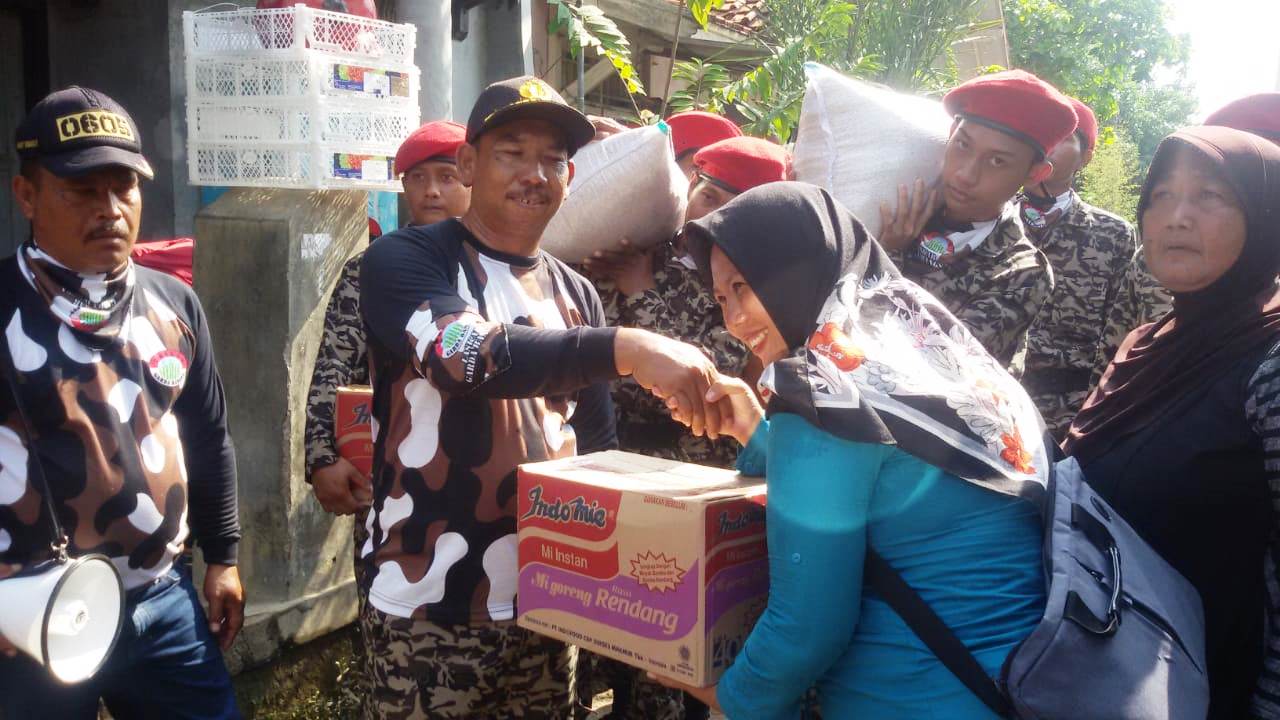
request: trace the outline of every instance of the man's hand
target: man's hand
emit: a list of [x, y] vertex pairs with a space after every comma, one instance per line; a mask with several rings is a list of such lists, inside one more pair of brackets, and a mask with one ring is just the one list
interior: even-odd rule
[[720, 434], [733, 436], [744, 447], [748, 444], [764, 415], [764, 411], [751, 388], [741, 379], [721, 375], [707, 392], [704, 398], [710, 403], [718, 404], [721, 411]]
[[688, 426], [695, 435], [705, 435], [714, 440], [720, 433], [720, 410], [717, 404], [706, 402], [705, 396], [718, 374], [712, 361], [698, 348], [642, 330], [631, 328], [620, 328], [615, 338], [615, 363], [618, 373], [623, 376], [631, 376], [640, 385], [666, 401], [674, 419]]
[[924, 181], [918, 178], [910, 194], [906, 185], [899, 185], [897, 209], [890, 211], [888, 203], [882, 203], [880, 211], [882, 224], [880, 233], [877, 239], [884, 249], [891, 252], [905, 249], [918, 239], [926, 224], [939, 207], [941, 198], [937, 183], [927, 188]]
[[312, 485], [316, 498], [325, 510], [336, 515], [348, 515], [370, 506], [372, 499], [372, 491], [371, 480], [365, 476], [346, 459], [339, 457], [335, 463], [315, 471], [312, 475]]
[[654, 254], [653, 250], [641, 250], [633, 246], [629, 240], [623, 239], [619, 251], [596, 251], [592, 257], [583, 260], [583, 267], [594, 277], [611, 280], [622, 295], [632, 297], [656, 287], [653, 264]]
[[3, 635], [0, 635], [0, 656], [8, 657], [11, 658], [17, 655], [18, 651], [16, 647], [9, 642]]
[[210, 631], [218, 640], [222, 651], [228, 650], [243, 625], [244, 613], [244, 592], [235, 566], [209, 564], [207, 569], [204, 581], [204, 596], [208, 605], [208, 618]]
[[593, 115], [587, 115], [588, 119], [592, 124], [595, 130], [595, 135], [591, 142], [599, 141], [613, 135], [627, 130], [627, 128], [611, 118]]
[[672, 689], [679, 690], [695, 698], [710, 708], [713, 712], [722, 713], [722, 709], [719, 705], [717, 695], [718, 684], [703, 688], [688, 685], [676, 680], [648, 672], [647, 679]]

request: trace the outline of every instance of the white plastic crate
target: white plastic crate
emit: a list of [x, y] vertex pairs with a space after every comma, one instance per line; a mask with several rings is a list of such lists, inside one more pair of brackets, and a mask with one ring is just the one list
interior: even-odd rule
[[301, 56], [310, 51], [319, 51], [386, 62], [412, 65], [416, 41], [416, 27], [411, 24], [399, 24], [341, 13], [314, 9], [301, 4], [289, 8], [267, 9], [246, 9], [218, 12], [184, 12], [184, 32], [188, 58], [215, 56], [245, 58], [252, 56]]
[[224, 58], [193, 58], [188, 61], [188, 102], [209, 102], [314, 101], [347, 100], [417, 108], [421, 75], [416, 67], [370, 63], [357, 64], [349, 60], [318, 53], [299, 59], [283, 59], [252, 57], [242, 59]]
[[191, 141], [188, 146], [190, 181], [197, 185], [246, 186], [287, 188], [337, 188], [342, 189], [401, 190], [400, 182], [392, 177], [394, 154], [370, 149], [354, 149], [338, 146], [324, 146], [318, 149], [306, 145], [282, 143], [275, 144], [259, 143], [253, 146], [241, 144]]
[[417, 111], [398, 109], [383, 109], [369, 110], [341, 105], [325, 104], [313, 107], [202, 104], [189, 106], [188, 131], [193, 141], [220, 143], [278, 143], [333, 144], [376, 148], [394, 151], [408, 134], [418, 126]]
[[419, 71], [413, 64], [416, 28], [298, 5], [291, 8], [184, 14], [189, 176], [192, 184], [202, 185], [399, 190], [401, 186], [392, 174], [392, 158], [404, 138], [419, 125]]

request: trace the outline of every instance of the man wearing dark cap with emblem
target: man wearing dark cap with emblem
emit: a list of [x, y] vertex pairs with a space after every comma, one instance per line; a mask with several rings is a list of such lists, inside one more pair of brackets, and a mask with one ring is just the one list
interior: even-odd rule
[[979, 77], [954, 88], [944, 98], [944, 108], [956, 118], [946, 148], [938, 190], [928, 191], [918, 182], [913, 194], [902, 187], [896, 212], [882, 208], [883, 228], [879, 239], [907, 276], [937, 297], [963, 323], [988, 352], [1018, 377], [1024, 368], [1027, 329], [1054, 287], [1046, 257], [1026, 238], [1015, 197], [1023, 186], [1036, 186], [1053, 171], [1045, 155], [1074, 131], [1077, 121], [1070, 101], [1053, 87], [1024, 71], [1014, 70]]
[[[125, 109], [101, 92], [73, 86], [51, 94], [33, 108], [15, 133], [22, 173], [13, 181], [14, 198], [32, 226], [32, 238], [0, 264], [0, 505], [0, 579], [33, 568], [53, 557], [60, 542], [70, 557], [105, 554], [118, 571], [127, 595], [118, 643], [96, 675], [79, 684], [63, 685], [31, 658], [13, 655], [12, 638], [0, 638], [0, 717], [95, 719], [100, 697], [114, 717], [239, 718], [223, 655], [242, 625], [244, 597], [236, 566], [239, 536], [234, 453], [226, 422], [226, 408], [205, 317], [193, 290], [174, 277], [132, 264], [130, 257], [141, 219], [141, 181], [154, 175], [142, 153], [137, 128]], [[202, 610], [183, 549], [194, 538], [208, 566], [202, 587], [209, 614]]]
[[361, 550], [367, 599], [361, 618], [373, 687], [366, 710], [371, 717], [486, 717], [560, 718], [569, 713], [571, 649], [521, 629], [513, 622], [517, 587], [516, 470], [518, 464], [616, 447], [609, 381], [625, 375], [673, 402], [674, 412], [704, 432], [717, 432], [720, 414], [702, 401], [715, 375], [714, 365], [698, 351], [642, 330], [606, 328], [598, 295], [587, 281], [539, 248], [542, 232], [561, 204], [573, 172], [571, 155], [596, 135], [591, 123], [541, 80], [526, 76], [489, 85], [476, 100], [456, 162], [460, 178], [472, 190], [471, 206], [463, 217], [383, 235], [366, 253], [361, 272], [361, 313], [367, 330], [373, 400], [374, 456], [369, 540]]
[[[1084, 202], [1072, 188], [1077, 175], [1092, 159], [1098, 135], [1097, 118], [1087, 105], [1071, 97], [1078, 121], [1077, 129], [1050, 152], [1048, 159], [1053, 166], [1052, 174], [1038, 184], [1026, 187], [1020, 199], [1022, 218], [1030, 239], [1047, 256], [1054, 273], [1054, 291], [1032, 324], [1028, 334], [1028, 350], [1023, 383], [1039, 409], [1050, 432], [1061, 442], [1072, 419], [1082, 406], [1090, 389], [1109, 363], [1114, 350], [1104, 341], [1108, 322], [1125, 328], [1124, 334], [1169, 309], [1167, 295], [1156, 308], [1143, 299], [1163, 293], [1140, 259], [1134, 228], [1118, 216]], [[1146, 294], [1130, 293], [1125, 285], [1130, 277], [1145, 277]]]

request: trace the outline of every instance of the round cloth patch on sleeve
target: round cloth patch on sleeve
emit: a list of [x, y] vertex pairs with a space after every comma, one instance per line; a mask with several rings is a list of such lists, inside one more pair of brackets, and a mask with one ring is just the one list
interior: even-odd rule
[[183, 384], [187, 375], [189, 364], [185, 355], [177, 350], [164, 350], [153, 355], [148, 362], [149, 371], [156, 381], [168, 387], [178, 387]]

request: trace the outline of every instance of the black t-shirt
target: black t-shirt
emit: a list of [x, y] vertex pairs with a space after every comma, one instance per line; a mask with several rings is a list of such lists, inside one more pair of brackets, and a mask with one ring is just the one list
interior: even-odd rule
[[373, 395], [374, 461], [374, 505], [368, 517], [370, 540], [361, 550], [372, 606], [390, 615], [457, 624], [512, 619], [516, 589], [516, 469], [519, 464], [617, 446], [608, 382], [617, 376], [613, 354], [614, 330], [604, 328], [603, 308], [591, 284], [545, 252], [532, 257], [512, 256], [485, 247], [456, 219], [432, 225], [405, 228], [381, 237], [367, 252], [362, 266], [360, 308], [366, 328]]

